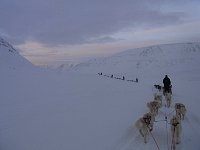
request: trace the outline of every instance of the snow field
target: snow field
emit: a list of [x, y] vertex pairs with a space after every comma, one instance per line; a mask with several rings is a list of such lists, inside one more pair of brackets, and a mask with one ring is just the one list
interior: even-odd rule
[[[200, 149], [199, 139], [200, 135], [199, 99], [200, 79], [200, 56], [198, 43], [193, 44], [184, 44], [166, 45], [127, 51], [116, 55], [112, 57], [93, 60], [77, 66], [71, 70], [62, 72], [36, 68], [31, 65], [26, 65], [22, 67], [16, 63], [21, 57], [10, 57], [10, 53], [5, 55], [0, 55], [5, 57], [0, 66], [0, 133], [0, 149], [7, 150], [107, 150], [153, 150], [157, 148], [151, 136], [149, 136], [147, 145], [143, 143], [143, 140], [138, 131], [133, 127], [136, 120], [149, 110], [145, 104], [153, 99], [154, 91], [153, 84], [162, 84], [162, 80], [165, 74], [168, 74], [171, 79], [173, 87], [173, 103], [180, 102], [186, 105], [187, 111], [186, 118], [182, 123], [182, 141], [180, 145], [177, 145], [177, 150]], [[161, 149], [168, 149], [166, 139], [166, 126], [165, 122], [156, 122], [152, 133], [157, 141]], [[134, 79], [138, 77], [139, 83], [121, 81], [97, 75], [98, 72], [120, 76], [124, 76], [128, 79]], [[173, 109], [173, 107], [169, 109], [162, 107], [156, 120], [163, 120], [162, 112], [170, 113]], [[170, 135], [168, 127], [168, 135]]]

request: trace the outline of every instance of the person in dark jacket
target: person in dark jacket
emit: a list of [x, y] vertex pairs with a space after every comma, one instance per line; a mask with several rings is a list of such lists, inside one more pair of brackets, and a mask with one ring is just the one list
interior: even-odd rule
[[163, 78], [164, 89], [164, 93], [171, 93], [171, 81], [166, 74], [164, 80]]
[[125, 77], [123, 76], [122, 80], [125, 80]]

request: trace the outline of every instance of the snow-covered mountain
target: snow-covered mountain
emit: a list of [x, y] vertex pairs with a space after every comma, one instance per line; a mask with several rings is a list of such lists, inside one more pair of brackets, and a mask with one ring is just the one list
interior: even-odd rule
[[[199, 115], [200, 97], [199, 93], [200, 85], [200, 48], [199, 43], [186, 43], [184, 44], [174, 44], [154, 46], [138, 49], [129, 50], [110, 57], [93, 60], [76, 66], [68, 71], [58, 72], [36, 69], [32, 70], [24, 68], [23, 72], [11, 72], [11, 69], [2, 75], [5, 70], [0, 67], [0, 98], [0, 149], [7, 150], [102, 150], [153, 150], [158, 149], [155, 142], [157, 142], [159, 149], [165, 150], [170, 149], [171, 143], [170, 125], [161, 120], [166, 118], [164, 114], [168, 114], [168, 121], [174, 114], [174, 104], [177, 102], [185, 103], [187, 110], [186, 118], [182, 123], [181, 143], [177, 146], [177, 150], [200, 150], [199, 140], [200, 136], [200, 119]], [[148, 136], [148, 143], [144, 144], [143, 139], [135, 127], [134, 124], [138, 118], [148, 111], [146, 104], [153, 99], [153, 94], [158, 91], [152, 86], [155, 84], [162, 84], [162, 80], [166, 73], [171, 78], [173, 89], [172, 105], [169, 109], [165, 107], [165, 101], [163, 101], [163, 106], [158, 113], [152, 134]], [[126, 81], [129, 80], [135, 80], [136, 76], [139, 79], [138, 83]], [[114, 78], [124, 76], [126, 80], [118, 80]], [[13, 64], [4, 60], [4, 65]], [[16, 64], [22, 61], [16, 60]], [[115, 77], [110, 78], [111, 73]], [[98, 75], [101, 71], [103, 75]]]
[[110, 57], [101, 58], [89, 61], [78, 65], [74, 68], [79, 70], [79, 68], [84, 69], [82, 68], [87, 68], [89, 71], [92, 67], [92, 70], [98, 71], [102, 71], [129, 72], [134, 69], [139, 70], [150, 68], [152, 69], [155, 68], [171, 67], [174, 65], [181, 65], [191, 63], [198, 60], [200, 57], [200, 43], [182, 43], [178, 44], [169, 44], [153, 46], [135, 49], [128, 50], [117, 54]]
[[27, 60], [19, 54], [17, 50], [13, 48], [14, 47], [2, 38], [0, 36], [0, 67], [3, 67], [13, 69], [27, 67], [32, 67], [32, 64]]
[[68, 61], [67, 62], [60, 64], [55, 64], [47, 65], [46, 68], [50, 69], [57, 70], [61, 71], [70, 70], [77, 65], [81, 63], [80, 62]]

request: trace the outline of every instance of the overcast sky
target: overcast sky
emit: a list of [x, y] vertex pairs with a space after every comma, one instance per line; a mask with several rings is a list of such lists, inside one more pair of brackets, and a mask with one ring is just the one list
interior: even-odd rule
[[43, 1], [39, 0], [0, 0], [0, 36], [4, 38], [19, 49], [20, 53], [36, 64], [44, 64], [61, 63], [64, 61], [77, 61], [99, 56], [104, 56], [128, 49], [137, 47], [141, 47], [156, 44], [186, 42], [198, 42], [200, 38], [200, 0], [47, 0]]

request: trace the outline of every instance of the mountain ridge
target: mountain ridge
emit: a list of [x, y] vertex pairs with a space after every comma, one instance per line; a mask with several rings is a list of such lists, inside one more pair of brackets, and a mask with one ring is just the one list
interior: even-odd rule
[[0, 36], [0, 66], [3, 67], [15, 69], [18, 68], [29, 67], [33, 67], [33, 64], [21, 55], [20, 54], [11, 44], [2, 38]]
[[[192, 43], [181, 43], [156, 45], [147, 47], [132, 49], [126, 50], [122, 52], [113, 55], [109, 57], [100, 58], [94, 59], [88, 61], [77, 65], [70, 70], [79, 70], [79, 69], [83, 70], [90, 66], [91, 67], [95, 68], [95, 64], [100, 69], [106, 68], [104, 67], [100, 67], [106, 65], [108, 66], [106, 70], [101, 70], [104, 71], [110, 72], [109, 70], [117, 72], [117, 68], [124, 65], [130, 68], [142, 69], [144, 67], [142, 66], [157, 67], [155, 66], [161, 67], [162, 65], [161, 64], [167, 65], [169, 66], [173, 64], [184, 64], [191, 63], [195, 61], [200, 58], [200, 43], [196, 42]], [[111, 68], [113, 69], [108, 69]]]

